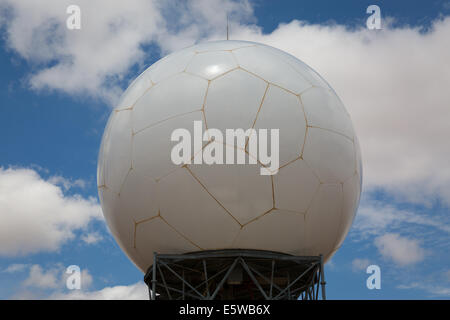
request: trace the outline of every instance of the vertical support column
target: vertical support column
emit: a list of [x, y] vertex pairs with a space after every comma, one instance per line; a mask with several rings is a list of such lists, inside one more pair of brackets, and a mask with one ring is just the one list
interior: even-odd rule
[[273, 297], [272, 292], [273, 294], [273, 288], [274, 274], [275, 264], [275, 260], [272, 260], [272, 267], [271, 278], [270, 287], [270, 291], [269, 296], [271, 300]]
[[182, 275], [183, 280], [182, 283], [182, 299], [185, 300], [185, 272], [183, 268]]
[[290, 284], [290, 274], [288, 271], [287, 276], [287, 284], [288, 288], [287, 293], [287, 298], [288, 296], [287, 300], [291, 300]]
[[320, 277], [321, 283], [320, 281], [322, 292], [322, 300], [326, 300], [326, 296], [325, 287], [326, 284], [324, 272], [324, 265], [323, 256], [324, 255], [320, 254]]
[[152, 270], [152, 281], [151, 279], [152, 285], [151, 300], [156, 300], [156, 274], [157, 258], [157, 254], [155, 251], [154, 253], [153, 265]]
[[203, 263], [205, 279], [206, 287], [206, 299], [208, 300], [210, 296], [209, 288], [209, 284], [208, 279], [206, 263], [205, 259], [202, 260]]

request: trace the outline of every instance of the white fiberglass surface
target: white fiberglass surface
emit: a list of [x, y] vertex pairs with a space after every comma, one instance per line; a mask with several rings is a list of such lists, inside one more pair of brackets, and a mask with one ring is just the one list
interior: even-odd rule
[[[362, 168], [359, 144], [348, 113], [336, 94], [320, 76], [300, 60], [280, 50], [261, 44], [243, 41], [218, 41], [199, 44], [173, 53], [150, 66], [126, 90], [110, 118], [104, 134], [98, 160], [98, 176], [99, 196], [107, 224], [122, 249], [142, 271], [146, 271], [153, 260], [153, 252], [179, 253], [211, 249], [239, 248], [269, 250], [301, 255], [323, 255], [327, 261], [343, 242], [355, 216], [361, 191]], [[176, 164], [171, 160], [171, 151], [176, 143], [170, 139], [175, 129], [184, 129], [193, 136], [195, 120], [203, 130], [214, 129], [224, 133], [228, 129], [279, 129], [279, 171], [270, 175], [261, 175], [261, 163], [229, 164], [215, 164], [198, 163]], [[237, 151], [235, 146], [224, 145], [222, 140], [211, 142], [211, 134], [192, 149], [192, 157], [200, 155], [218, 145]], [[256, 153], [247, 157], [258, 158], [260, 154]]]

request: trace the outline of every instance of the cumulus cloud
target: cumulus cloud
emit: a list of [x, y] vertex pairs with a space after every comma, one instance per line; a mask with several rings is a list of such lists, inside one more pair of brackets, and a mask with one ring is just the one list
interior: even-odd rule
[[[417, 238], [420, 234], [420, 243], [422, 247], [431, 248], [430, 253], [439, 254], [444, 257], [441, 253], [449, 251], [450, 232], [449, 219], [447, 212], [428, 212], [428, 210], [417, 210], [416, 212], [412, 210], [398, 208], [383, 201], [371, 199], [363, 201], [359, 209], [350, 237], [354, 241], [373, 241], [378, 250], [385, 249], [383, 256], [393, 256], [395, 251], [388, 251], [391, 247], [399, 250], [406, 250], [410, 249], [420, 254], [411, 257], [420, 257], [423, 252], [418, 246], [419, 242], [410, 239], [411, 243], [415, 243], [418, 249], [400, 245], [406, 242], [391, 235], [406, 234], [412, 238]], [[386, 244], [386, 249], [384, 245], [388, 240], [392, 240], [393, 244]], [[402, 260], [401, 256], [399, 259], [391, 259], [397, 261]], [[405, 252], [406, 256], [410, 253]], [[400, 256], [396, 253], [395, 257]]]
[[[220, 27], [224, 31], [226, 13], [229, 12], [241, 17], [252, 8], [246, 2], [222, 1], [146, 1], [140, 0], [118, 1], [99, 0], [95, 1], [85, 0], [51, 0], [29, 1], [0, 0], [0, 22], [6, 26], [6, 38], [8, 47], [32, 64], [38, 67], [29, 76], [29, 84], [34, 89], [53, 89], [72, 94], [86, 94], [112, 102], [121, 91], [119, 84], [131, 67], [141, 64], [148, 54], [145, 50], [145, 46], [155, 44], [165, 52], [177, 45], [190, 45], [192, 40], [201, 38], [209, 35]], [[76, 4], [81, 8], [81, 30], [69, 30], [66, 26], [66, 20], [69, 16], [66, 12], [67, 6]]]
[[24, 286], [29, 287], [41, 288], [42, 289], [57, 288], [59, 285], [58, 273], [61, 271], [56, 268], [44, 271], [40, 265], [32, 265], [30, 269], [28, 279], [27, 277], [23, 283]]
[[369, 260], [365, 258], [355, 258], [352, 262], [352, 270], [355, 272], [365, 271], [370, 264]]
[[[79, 290], [83, 290], [84, 291], [88, 290], [91, 286], [93, 282], [93, 277], [90, 273], [88, 269], [82, 269], [81, 272], [80, 277], [81, 281], [81, 285]], [[67, 286], [67, 282], [68, 278], [72, 275], [72, 272], [68, 273], [66, 270], [68, 269], [63, 269], [62, 272], [62, 282], [62, 286], [59, 287], [65, 289]]]
[[98, 242], [102, 240], [103, 239], [102, 235], [97, 232], [90, 232], [92, 233], [85, 234], [81, 236], [81, 240], [88, 244], [93, 244]]
[[389, 233], [375, 239], [375, 245], [383, 257], [387, 259], [391, 260], [398, 265], [403, 266], [414, 264], [423, 260], [425, 256], [425, 251], [420, 245], [419, 241], [405, 237], [403, 237], [398, 234]]
[[[24, 268], [19, 271], [23, 271], [28, 269], [28, 276], [20, 284], [18, 292], [11, 297], [13, 299], [58, 299], [58, 297], [71, 296], [72, 291], [68, 291], [66, 282], [72, 274], [66, 272], [67, 269], [61, 263], [58, 263], [45, 267], [38, 264], [30, 265], [24, 265]], [[80, 292], [79, 294], [87, 294], [94, 279], [87, 269], [82, 269], [80, 274], [81, 288], [74, 290]]]
[[24, 271], [28, 266], [27, 264], [12, 264], [3, 270], [2, 271], [2, 272], [11, 273], [15, 273]]
[[26, 279], [21, 283], [19, 292], [12, 297], [14, 299], [31, 299], [84, 300], [149, 300], [148, 287], [141, 281], [134, 284], [126, 285], [109, 286], [98, 290], [90, 290], [93, 280], [92, 276], [87, 269], [81, 269], [81, 289], [68, 290], [65, 283], [70, 275], [66, 272], [66, 268], [61, 263], [57, 263], [46, 268], [37, 264], [29, 266], [28, 275]]
[[87, 183], [85, 180], [79, 179], [74, 180], [65, 178], [61, 176], [57, 175], [58, 176], [53, 176], [48, 179], [48, 182], [55, 185], [59, 185], [63, 187], [65, 191], [66, 191], [74, 187], [79, 187], [77, 188], [83, 189], [86, 187]]
[[[39, 1], [19, 1], [1, 0], [5, 14], [4, 19], [7, 31], [7, 42], [8, 46], [29, 62], [40, 66], [37, 71], [29, 75], [29, 83], [33, 89], [55, 89], [65, 92], [79, 94], [87, 93], [110, 101], [117, 93], [118, 87], [114, 85], [114, 81], [106, 82], [106, 78], [120, 77], [136, 62], [143, 58], [144, 54], [139, 45], [144, 41], [149, 41], [160, 19], [153, 1], [129, 1], [125, 2], [97, 1], [70, 1], [66, 0], [58, 1], [47, 0]], [[74, 3], [81, 7], [82, 25], [82, 30], [70, 30], [66, 28], [66, 8]]]
[[42, 178], [35, 170], [23, 168], [6, 168], [0, 167], [0, 255], [7, 256], [16, 256], [45, 251], [56, 251], [66, 242], [75, 238], [75, 231], [85, 231], [91, 221], [102, 218], [101, 209], [96, 199], [92, 197], [84, 198], [79, 195], [66, 195], [60, 187]]
[[397, 288], [400, 289], [407, 289], [405, 290], [417, 289], [422, 290], [428, 292], [431, 297], [450, 297], [450, 287], [443, 286], [442, 284], [431, 283], [423, 282], [412, 282], [412, 283], [404, 285], [398, 285]]
[[408, 225], [412, 228], [417, 227], [429, 227], [448, 236], [450, 232], [449, 218], [447, 214], [443, 215], [440, 215], [436, 213], [432, 215], [427, 212], [416, 212], [404, 209], [400, 209], [395, 206], [388, 204], [383, 201], [370, 199], [362, 202], [354, 226], [354, 230], [358, 235], [360, 237], [365, 238], [373, 236], [381, 235], [388, 231], [403, 229]]
[[148, 300], [149, 298], [148, 288], [143, 281], [134, 284], [128, 285], [120, 285], [108, 287], [99, 290], [89, 291], [78, 290], [74, 290], [68, 293], [55, 293], [50, 295], [47, 299], [68, 300]]

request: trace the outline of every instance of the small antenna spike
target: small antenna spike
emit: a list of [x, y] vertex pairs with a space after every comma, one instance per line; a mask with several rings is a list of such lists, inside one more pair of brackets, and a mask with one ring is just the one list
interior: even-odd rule
[[229, 28], [228, 17], [228, 13], [226, 16], [227, 24], [226, 28], [227, 32], [227, 40], [229, 40]]

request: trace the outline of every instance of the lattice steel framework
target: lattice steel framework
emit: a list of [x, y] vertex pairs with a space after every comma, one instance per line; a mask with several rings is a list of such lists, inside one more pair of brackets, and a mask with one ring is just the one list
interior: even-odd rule
[[197, 252], [184, 254], [164, 254], [154, 253], [154, 263], [147, 271], [144, 280], [148, 287], [151, 300], [162, 299], [175, 300], [179, 299], [202, 300], [257, 299], [276, 300], [287, 299], [318, 300], [320, 292], [322, 299], [326, 300], [323, 256], [294, 256], [275, 252], [254, 250], [233, 250], [229, 249]]

